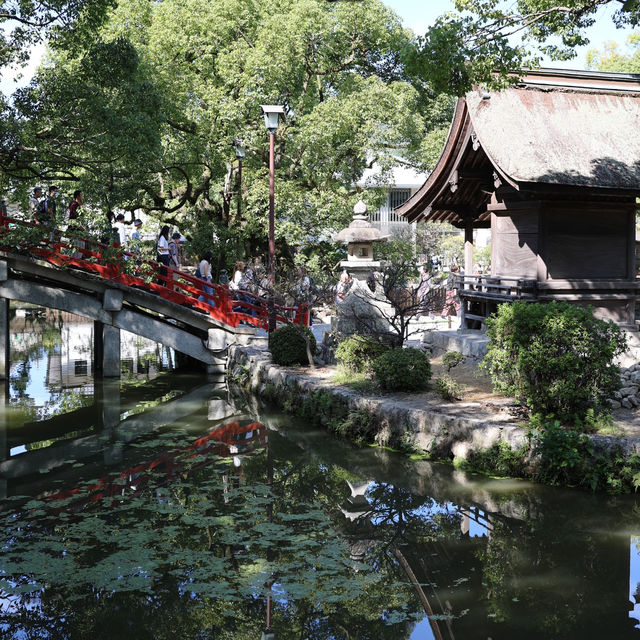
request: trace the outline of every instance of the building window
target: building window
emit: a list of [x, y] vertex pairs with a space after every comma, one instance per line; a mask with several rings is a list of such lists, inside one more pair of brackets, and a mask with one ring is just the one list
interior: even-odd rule
[[88, 373], [88, 362], [85, 360], [74, 360], [74, 376], [86, 376]]
[[405, 218], [400, 216], [395, 213], [395, 210], [407, 201], [411, 195], [411, 189], [393, 189], [390, 194], [389, 199], [389, 210], [390, 208], [389, 219], [390, 222], [406, 222]]

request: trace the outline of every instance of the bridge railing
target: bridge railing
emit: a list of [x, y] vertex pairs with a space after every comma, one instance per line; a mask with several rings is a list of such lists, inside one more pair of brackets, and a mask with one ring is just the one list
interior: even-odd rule
[[[96, 274], [106, 279], [153, 293], [171, 302], [194, 309], [207, 314], [214, 319], [234, 327], [242, 323], [268, 329], [268, 299], [246, 291], [233, 291], [227, 286], [208, 282], [189, 273], [169, 267], [152, 260], [146, 260], [139, 254], [124, 249], [117, 244], [108, 244], [86, 237], [83, 233], [70, 229], [63, 231], [13, 218], [3, 217], [0, 222], [0, 248], [21, 253], [26, 252], [55, 266], [73, 268]], [[275, 305], [276, 321], [282, 323], [308, 324], [308, 305], [291, 306]]]

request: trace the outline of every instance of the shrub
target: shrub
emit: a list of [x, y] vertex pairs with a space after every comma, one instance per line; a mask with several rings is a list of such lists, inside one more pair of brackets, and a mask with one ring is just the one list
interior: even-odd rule
[[385, 352], [390, 348], [371, 338], [354, 335], [342, 341], [338, 346], [335, 353], [336, 359], [341, 366], [351, 371], [361, 373], [370, 371], [374, 360]]
[[311, 356], [315, 355], [316, 349], [316, 340], [309, 328], [296, 325], [286, 325], [277, 330], [270, 335], [269, 345], [272, 357], [274, 363], [279, 365], [288, 366], [294, 364], [308, 364], [308, 360], [305, 334], [308, 340]]
[[443, 399], [450, 401], [460, 400], [464, 392], [464, 386], [459, 383], [449, 375], [444, 375], [435, 380], [435, 390], [441, 395]]
[[619, 387], [619, 369], [612, 361], [626, 349], [626, 337], [614, 323], [596, 319], [591, 310], [564, 303], [537, 304], [515, 302], [499, 306], [497, 314], [487, 320], [489, 342], [486, 355], [481, 364], [490, 374], [496, 391], [511, 395], [524, 404], [533, 412], [553, 415], [563, 421], [583, 420], [590, 408], [596, 413], [608, 413], [606, 402]]
[[442, 364], [447, 367], [447, 373], [453, 368], [464, 361], [465, 357], [462, 353], [455, 351], [445, 353], [442, 357]]
[[374, 373], [382, 389], [392, 391], [418, 391], [425, 388], [431, 377], [431, 369], [429, 360], [426, 354], [418, 349], [412, 348], [399, 348], [388, 351], [377, 358], [373, 364]]

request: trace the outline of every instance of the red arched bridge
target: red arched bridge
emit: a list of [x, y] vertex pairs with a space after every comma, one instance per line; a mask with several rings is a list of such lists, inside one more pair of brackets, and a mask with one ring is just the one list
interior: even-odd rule
[[[227, 286], [207, 282], [186, 272], [170, 268], [113, 245], [104, 244], [69, 232], [65, 233], [40, 225], [11, 218], [2, 218], [0, 225], [0, 375], [8, 376], [9, 354], [9, 300], [16, 300], [36, 304], [77, 314], [95, 321], [94, 342], [95, 370], [106, 376], [120, 376], [120, 329], [125, 330], [161, 343], [204, 363], [210, 373], [224, 373], [227, 349], [233, 343], [249, 344], [258, 328], [267, 329], [269, 312], [267, 299], [242, 291], [241, 298]], [[275, 305], [276, 320], [280, 323], [307, 323], [309, 310], [306, 306], [290, 307]]]

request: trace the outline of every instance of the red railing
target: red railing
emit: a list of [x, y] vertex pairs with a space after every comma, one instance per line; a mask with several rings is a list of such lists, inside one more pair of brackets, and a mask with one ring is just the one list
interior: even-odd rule
[[[117, 244], [109, 245], [87, 238], [77, 232], [52, 230], [42, 225], [3, 216], [0, 223], [0, 248], [11, 251], [28, 249], [32, 255], [55, 266], [73, 268], [96, 274], [111, 281], [148, 291], [176, 304], [187, 306], [207, 314], [211, 317], [230, 326], [235, 327], [242, 323], [268, 329], [268, 300], [247, 291], [233, 291], [227, 286], [207, 282], [188, 273], [165, 266], [157, 262], [143, 259], [140, 255], [121, 249]], [[276, 322], [285, 323], [308, 324], [309, 306], [303, 304], [294, 307], [275, 305]], [[37, 239], [33, 238], [33, 244], [16, 246], [16, 242], [12, 243], [12, 231], [16, 227], [26, 229], [31, 228], [43, 230]], [[13, 237], [18, 241], [17, 234], [13, 233]]]

